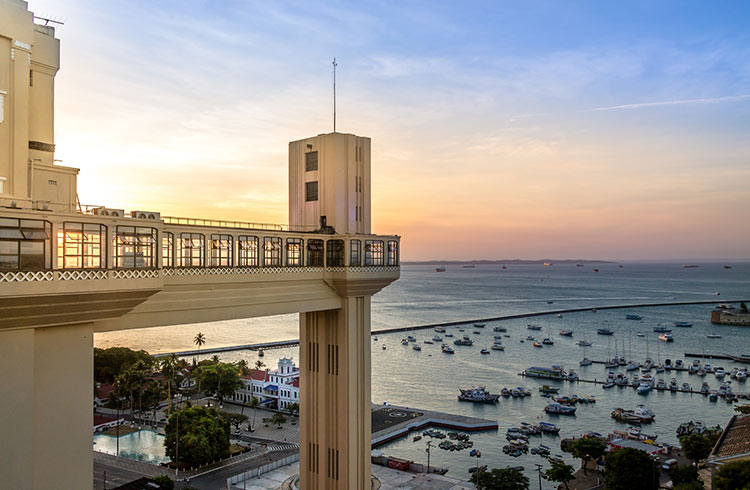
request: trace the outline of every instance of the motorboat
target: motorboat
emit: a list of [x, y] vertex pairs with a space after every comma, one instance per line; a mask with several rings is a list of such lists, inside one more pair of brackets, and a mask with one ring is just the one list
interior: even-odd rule
[[628, 384], [628, 377], [621, 373], [618, 373], [614, 380], [614, 383], [619, 386], [624, 386]]
[[547, 345], [552, 345], [555, 343], [549, 338], [545, 338], [542, 340], [542, 344]]
[[529, 341], [533, 341], [535, 340], [533, 336], [529, 335], [530, 336], [527, 336], [526, 340]]
[[378, 337], [376, 336], [374, 336], [373, 339], [374, 341], [378, 341]]
[[605, 362], [605, 368], [612, 369], [610, 368], [615, 368], [619, 367], [619, 363], [617, 359], [611, 359]]
[[417, 344], [416, 344], [412, 347], [413, 349], [413, 350], [417, 351], [421, 351], [421, 346]]
[[451, 333], [446, 333], [445, 336], [447, 338], [451, 338], [455, 336]]
[[424, 340], [424, 344], [433, 344], [435, 343], [431, 340], [427, 339], [428, 340]]
[[692, 388], [690, 384], [686, 382], [682, 383], [681, 387], [683, 391], [692, 391]]
[[708, 383], [704, 382], [703, 382], [701, 387], [700, 392], [704, 394], [708, 393], [710, 390]]
[[663, 378], [659, 378], [655, 386], [656, 389], [659, 390], [666, 390], [667, 388], [667, 386], [665, 381]]
[[660, 364], [655, 367], [655, 371], [658, 373], [661, 373], [665, 371], [665, 366], [662, 364]]
[[635, 314], [626, 314], [626, 319], [629, 320], [641, 320], [642, 318], [642, 316]]
[[435, 335], [432, 340], [436, 342], [442, 342], [443, 340], [443, 338], [438, 335]]
[[744, 381], [746, 380], [748, 376], [747, 372], [747, 368], [744, 368], [744, 367], [739, 369], [736, 375], [737, 382], [738, 381]]
[[499, 341], [502, 340], [503, 336], [501, 335], [494, 335], [493, 338], [495, 341]]
[[539, 348], [543, 347], [542, 343], [541, 343], [537, 341], [535, 341], [534, 343], [533, 341], [533, 346], [537, 348]]
[[677, 390], [678, 388], [678, 383], [675, 377], [670, 379], [669, 388], [671, 390]]
[[409, 344], [408, 340], [404, 339], [403, 338], [401, 342], [403, 346], [404, 345], [409, 345]]
[[593, 361], [587, 358], [583, 358], [579, 363], [580, 366], [588, 366], [593, 364]]
[[467, 336], [463, 336], [463, 338], [461, 339], [456, 339], [454, 342], [455, 346], [456, 345], [470, 346], [473, 345], [473, 341]]
[[436, 272], [444, 272], [446, 271], [446, 267], [444, 266], [440, 267], [437, 267], [433, 270]]
[[473, 331], [473, 334], [478, 335], [482, 333], [479, 331], [475, 331], [477, 330]]
[[714, 332], [710, 332], [712, 333], [707, 334], [707, 338], [715, 339], [722, 338], [722, 336]]
[[547, 385], [544, 385], [538, 389], [540, 393], [557, 394], [559, 392], [559, 388], [553, 387], [551, 387]]
[[675, 362], [675, 368], [680, 369], [684, 368], [684, 363], [681, 359], [677, 359]]
[[446, 331], [447, 330], [443, 327], [435, 327], [434, 330], [437, 333], [445, 333]]
[[560, 330], [558, 335], [571, 337], [573, 333], [573, 331], [571, 330]]
[[556, 425], [551, 423], [545, 422], [540, 422], [537, 426], [541, 431], [541, 432], [545, 433], [558, 434], [560, 430]]
[[577, 342], [577, 345], [580, 346], [584, 347], [591, 346], [592, 344], [590, 341], [586, 340], [581, 340]]
[[476, 328], [485, 328], [486, 324], [481, 322], [477, 322], [479, 323], [473, 323], [473, 326]]
[[497, 403], [500, 395], [488, 393], [485, 388], [480, 386], [470, 389], [460, 389], [460, 395], [458, 395], [458, 401], [468, 401], [478, 403]]
[[643, 395], [648, 394], [648, 393], [651, 389], [651, 385], [647, 383], [642, 383], [638, 386], [637, 391], [637, 393]]
[[503, 351], [505, 350], [505, 348], [501, 343], [497, 342], [495, 342], [490, 347], [492, 350]]
[[609, 381], [607, 382], [606, 382], [601, 386], [605, 389], [611, 388], [615, 386], [615, 385], [613, 382]]
[[414, 336], [410, 335], [406, 337], [409, 342], [416, 342], [416, 338]]
[[597, 334], [602, 335], [613, 335], [614, 332], [611, 330], [607, 328], [601, 328], [597, 329]]
[[668, 342], [672, 342], [674, 341], [674, 337], [669, 333], [663, 333], [658, 336], [658, 337], [661, 341]]
[[722, 367], [716, 367], [714, 371], [714, 374], [716, 378], [720, 379], [724, 378], [726, 374], [724, 368]]
[[537, 325], [532, 324], [528, 324], [526, 329], [538, 331], [542, 330], [542, 327]]
[[562, 404], [554, 402], [547, 405], [544, 409], [545, 412], [553, 414], [568, 415], [574, 415], [576, 411], [576, 407]]
[[382, 350], [386, 350], [386, 348], [387, 348], [385, 344], [382, 345]]
[[639, 337], [645, 337], [645, 334], [642, 332], [637, 332], [636, 336]]
[[442, 348], [442, 352], [448, 354], [454, 354], [455, 351], [448, 345], [443, 345]]
[[490, 354], [490, 350], [486, 348], [482, 348], [480, 352], [480, 354]]
[[567, 375], [567, 379], [570, 381], [578, 381], [579, 379], [579, 377], [577, 373], [576, 373], [572, 370], [570, 370]]
[[673, 330], [669, 328], [664, 326], [656, 326], [652, 328], [655, 333], [667, 333], [672, 331]]
[[507, 332], [507, 328], [499, 326], [497, 326], [493, 328], [494, 333], [495, 332]]
[[683, 328], [692, 327], [693, 325], [693, 323], [681, 321], [676, 321], [673, 326]]

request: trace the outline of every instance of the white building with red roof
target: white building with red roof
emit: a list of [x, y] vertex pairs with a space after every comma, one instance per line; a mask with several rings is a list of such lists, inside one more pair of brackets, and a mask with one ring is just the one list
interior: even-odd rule
[[278, 369], [272, 371], [250, 370], [249, 374], [241, 376], [244, 383], [243, 388], [236, 391], [228, 401], [239, 403], [248, 403], [252, 397], [259, 398], [262, 407], [274, 409], [285, 409], [290, 403], [299, 403], [299, 371], [291, 358], [281, 358], [278, 362]]

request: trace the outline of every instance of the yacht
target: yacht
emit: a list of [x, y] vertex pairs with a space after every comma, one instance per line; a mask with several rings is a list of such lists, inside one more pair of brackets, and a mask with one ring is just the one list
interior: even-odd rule
[[726, 374], [724, 368], [722, 367], [716, 367], [714, 371], [714, 374], [716, 378], [720, 379], [724, 378]]
[[601, 328], [597, 329], [597, 334], [602, 335], [613, 335], [614, 332], [611, 330], [607, 328]]
[[450, 354], [454, 354], [454, 350], [448, 345], [443, 345], [442, 348], [441, 347], [443, 353]]
[[652, 328], [655, 333], [667, 333], [672, 331], [673, 330], [669, 328], [664, 326], [657, 326]]
[[560, 330], [559, 333], [559, 335], [564, 336], [568, 336], [568, 337], [572, 336], [573, 332], [572, 330]]
[[483, 387], [478, 387], [471, 389], [460, 389], [460, 395], [458, 395], [458, 400], [463, 401], [468, 401], [478, 403], [496, 403], [501, 395], [491, 394]]
[[677, 390], [678, 388], [678, 383], [675, 377], [670, 379], [669, 388], [671, 390]]
[[587, 347], [585, 346], [590, 346], [593, 344], [589, 341], [587, 340], [581, 340], [577, 342], [577, 345], [580, 346]]
[[665, 342], [672, 342], [674, 341], [674, 337], [669, 333], [663, 333], [658, 336], [658, 338], [661, 340]]
[[629, 320], [641, 320], [642, 318], [642, 317], [636, 314], [626, 314], [626, 319]]

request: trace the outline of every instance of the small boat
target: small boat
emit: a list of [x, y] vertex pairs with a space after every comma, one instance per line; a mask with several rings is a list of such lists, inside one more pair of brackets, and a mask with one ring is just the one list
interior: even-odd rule
[[693, 323], [681, 321], [676, 321], [673, 326], [683, 328], [692, 327], [693, 325]]
[[677, 378], [671, 378], [670, 381], [669, 385], [669, 389], [673, 391], [678, 389], [678, 383], [676, 379]]
[[559, 333], [560, 336], [564, 336], [571, 337], [573, 333], [573, 331], [571, 330], [560, 330]]
[[424, 344], [431, 344], [435, 343], [431, 340], [427, 339], [428, 340], [424, 340]]
[[724, 378], [726, 374], [724, 368], [722, 367], [716, 367], [714, 371], [714, 374], [716, 378], [720, 379]]
[[494, 333], [495, 332], [507, 332], [507, 328], [499, 326], [497, 326], [493, 328]]
[[674, 337], [669, 333], [663, 333], [658, 336], [658, 338], [661, 340], [665, 342], [672, 342], [674, 341]]
[[580, 366], [588, 366], [593, 364], [593, 361], [587, 358], [583, 358], [579, 363]]
[[412, 349], [416, 351], [420, 351], [422, 350], [420, 345], [416, 344], [411, 348], [414, 348]]
[[572, 370], [570, 370], [567, 375], [567, 379], [570, 381], [577, 381], [579, 378], [578, 374], [576, 373]]
[[611, 330], [607, 328], [601, 328], [597, 329], [597, 334], [602, 335], [613, 335], [614, 332]]
[[541, 432], [545, 433], [558, 434], [560, 430], [556, 425], [551, 423], [545, 422], [540, 422], [537, 426], [540, 430]]
[[551, 387], [547, 385], [543, 385], [542, 387], [538, 388], [539, 392], [544, 393], [555, 394], [559, 392], [559, 388], [553, 387]]
[[579, 346], [588, 347], [586, 346], [590, 346], [593, 344], [589, 341], [587, 340], [580, 340], [582, 341], [578, 341], [577, 344]]
[[637, 391], [637, 393], [643, 395], [648, 394], [648, 393], [651, 389], [651, 385], [647, 383], [642, 383], [638, 386]]
[[374, 341], [378, 341], [378, 337], [376, 336], [374, 337], [373, 338]]
[[446, 331], [447, 330], [443, 327], [437, 327], [433, 330], [437, 333], [445, 333]]
[[444, 272], [446, 271], [446, 267], [444, 266], [440, 267], [436, 267], [435, 270], [434, 268], [435, 272]]
[[442, 348], [442, 352], [448, 354], [454, 354], [454, 350], [448, 345], [443, 345]]
[[488, 393], [485, 388], [480, 386], [472, 389], [460, 389], [460, 395], [457, 396], [460, 401], [468, 401], [478, 403], [497, 403], [500, 395]]
[[657, 326], [653, 328], [653, 331], [656, 333], [665, 333], [670, 332], [673, 330], [669, 328], [664, 326]]
[[692, 391], [692, 388], [690, 384], [686, 382], [682, 384], [681, 387], [683, 391]]
[[418, 435], [413, 438], [413, 442], [416, 442], [422, 439], [422, 436], [420, 435]]
[[544, 409], [545, 412], [553, 414], [568, 415], [574, 415], [576, 411], [576, 407], [562, 404], [554, 402], [547, 405]]
[[641, 320], [642, 318], [642, 316], [635, 314], [626, 314], [626, 319], [629, 320]]
[[684, 362], [680, 359], [679, 359], [675, 361], [675, 368], [680, 369], [682, 369], [684, 366]]
[[482, 333], [479, 331], [473, 331], [473, 334], [478, 335]]
[[404, 345], [409, 345], [409, 344], [408, 340], [404, 339], [403, 338], [401, 342], [403, 346]]
[[447, 338], [452, 338], [454, 335], [451, 333], [446, 333], [445, 336]]
[[548, 345], [552, 345], [555, 343], [549, 338], [545, 338], [542, 340], [542, 344]]
[[551, 300], [549, 300], [548, 299], [547, 304], [552, 304], [555, 302]]
[[710, 401], [714, 402], [718, 400], [718, 396], [716, 392], [711, 392], [709, 395], [709, 401]]
[[454, 342], [455, 346], [456, 345], [470, 346], [473, 345], [473, 341], [467, 336], [465, 336], [461, 339], [456, 339]]
[[259, 350], [258, 353], [258, 357], [264, 357], [264, 353], [263, 350]]
[[490, 350], [486, 348], [482, 348], [480, 352], [482, 354], [490, 354]]
[[637, 332], [637, 337], [645, 337], [645, 334], [642, 332]]
[[562, 313], [558, 313], [557, 316], [557, 318], [563, 318]]
[[540, 342], [536, 341], [534, 343], [533, 341], [533, 346], [539, 348], [543, 347], [543, 346]]
[[723, 269], [727, 269], [726, 270], [733, 268], [731, 266], [727, 265], [723, 265]]
[[484, 323], [478, 322], [480, 323], [475, 323], [472, 325], [476, 328], [483, 328], [487, 325]]
[[442, 342], [443, 338], [438, 335], [435, 335], [432, 340], [436, 342]]
[[715, 339], [722, 338], [722, 336], [714, 332], [710, 332], [712, 333], [707, 334], [707, 338]]
[[538, 331], [542, 330], [542, 327], [537, 325], [532, 324], [528, 324], [530, 325], [527, 325], [527, 329], [532, 330]]
[[527, 336], [526, 340], [529, 341], [533, 341], [535, 340], [533, 336]]
[[630, 361], [625, 367], [626, 371], [631, 371], [639, 369], [640, 367], [638, 363], [634, 361]]
[[594, 268], [593, 267], [592, 272], [598, 273], [599, 271], [599, 269], [598, 268]]
[[615, 385], [615, 383], [610, 381], [606, 382], [601, 386], [605, 389], [608, 389], [614, 387]]
[[410, 335], [406, 337], [409, 342], [416, 342], [416, 338], [414, 336]]
[[386, 346], [384, 343], [382, 346], [382, 350], [386, 350]]

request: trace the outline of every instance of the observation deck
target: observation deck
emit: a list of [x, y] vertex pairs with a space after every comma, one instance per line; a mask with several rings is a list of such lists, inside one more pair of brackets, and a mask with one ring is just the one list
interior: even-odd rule
[[56, 326], [84, 322], [94, 322], [95, 332], [201, 322], [341, 308], [341, 297], [373, 294], [399, 277], [399, 237], [395, 235], [338, 234], [330, 227], [295, 226], [193, 218], [160, 217], [158, 213], [140, 212], [129, 213], [98, 207], [85, 207], [75, 214], [3, 207], [0, 213], [0, 329]]

